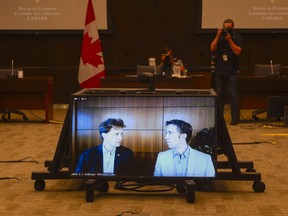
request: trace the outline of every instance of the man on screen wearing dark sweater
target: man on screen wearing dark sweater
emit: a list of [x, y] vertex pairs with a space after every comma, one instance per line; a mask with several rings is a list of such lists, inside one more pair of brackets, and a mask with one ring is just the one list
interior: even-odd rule
[[122, 119], [118, 119], [110, 118], [100, 124], [99, 129], [100, 135], [103, 141], [102, 144], [93, 147], [83, 152], [78, 160], [78, 164], [75, 170], [76, 173], [86, 173], [107, 174], [126, 175], [130, 175], [133, 173], [135, 162], [135, 158], [133, 152], [128, 148], [121, 145], [122, 138], [123, 132], [123, 128], [126, 127]]

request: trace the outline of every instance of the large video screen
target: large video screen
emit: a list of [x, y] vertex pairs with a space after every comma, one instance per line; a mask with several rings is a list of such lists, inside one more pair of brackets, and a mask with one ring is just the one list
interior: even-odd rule
[[[83, 30], [84, 28], [88, 0], [16, 0], [1, 0], [0, 12], [2, 17], [0, 20], [0, 30]], [[109, 29], [108, 22], [108, 0], [92, 0], [97, 23], [98, 29], [105, 30]]]
[[181, 91], [163, 90], [157, 90], [152, 94], [147, 94], [137, 90], [99, 90], [84, 90], [72, 96], [71, 128], [72, 136], [70, 151], [70, 162], [69, 171], [71, 176], [83, 178], [87, 177], [92, 178], [178, 178], [214, 178], [216, 174], [217, 151], [216, 126], [216, 108], [215, 92], [211, 90], [185, 90]]
[[200, 0], [202, 4], [201, 29], [210, 29], [221, 28], [222, 24], [225, 19], [230, 18], [234, 20], [235, 24], [235, 28], [239, 29], [262, 30], [272, 30], [287, 29], [288, 25], [288, 9], [287, 0], [243, 0], [239, 1], [235, 0]]

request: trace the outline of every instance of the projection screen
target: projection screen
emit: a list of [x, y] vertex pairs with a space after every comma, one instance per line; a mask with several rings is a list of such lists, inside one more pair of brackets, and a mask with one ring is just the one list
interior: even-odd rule
[[[0, 19], [0, 30], [83, 30], [84, 28], [85, 18], [88, 0], [0, 0], [0, 12], [2, 19]], [[92, 0], [98, 27], [98, 29], [104, 30], [108, 29], [107, 0]]]
[[240, 29], [245, 29], [256, 30], [258, 29], [267, 30], [288, 29], [288, 0], [223, 0], [202, 0], [201, 30], [210, 29], [221, 28], [223, 21], [227, 18], [232, 18], [235, 23], [235, 28]]

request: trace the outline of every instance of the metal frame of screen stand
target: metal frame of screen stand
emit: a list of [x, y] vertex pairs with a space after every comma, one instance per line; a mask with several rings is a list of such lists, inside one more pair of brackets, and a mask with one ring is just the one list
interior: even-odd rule
[[[253, 181], [253, 185], [252, 187], [255, 192], [264, 192], [266, 186], [261, 180], [261, 174], [255, 171], [253, 161], [245, 161], [239, 162], [236, 157], [234, 150], [223, 115], [218, 113], [217, 118], [217, 123], [218, 155], [223, 154], [227, 157], [227, 161], [217, 161], [217, 168], [216, 177], [212, 180], [230, 180]], [[69, 165], [69, 148], [71, 140], [71, 117], [70, 113], [72, 108], [69, 106], [58, 142], [54, 157], [52, 161], [45, 161], [45, 167], [47, 167], [47, 171], [43, 172], [32, 172], [31, 180], [35, 180], [34, 185], [34, 189], [37, 191], [44, 191], [46, 185], [45, 180], [60, 179], [79, 179], [79, 177], [70, 176], [68, 169]], [[169, 183], [177, 184], [176, 185], [177, 192], [185, 194], [187, 203], [195, 203], [195, 191], [198, 190], [201, 185], [201, 178], [199, 182], [195, 179], [188, 179], [181, 182], [180, 183], [181, 187], [179, 187], [179, 181], [174, 180]], [[86, 200], [88, 202], [94, 202], [94, 194], [95, 190], [102, 192], [107, 192], [109, 188], [108, 180], [98, 179], [93, 179], [86, 177], [85, 178]], [[165, 178], [163, 184], [167, 183]], [[159, 180], [156, 184], [159, 185]], [[151, 184], [151, 179], [149, 181]]]

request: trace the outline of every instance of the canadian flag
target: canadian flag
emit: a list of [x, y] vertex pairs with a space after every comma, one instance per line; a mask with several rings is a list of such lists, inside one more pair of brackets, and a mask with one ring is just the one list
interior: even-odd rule
[[78, 80], [82, 88], [100, 88], [100, 78], [105, 76], [105, 70], [103, 57], [101, 45], [97, 25], [93, 5], [92, 0], [88, 0], [88, 4], [87, 8], [84, 33], [83, 36], [81, 56], [78, 76]]

